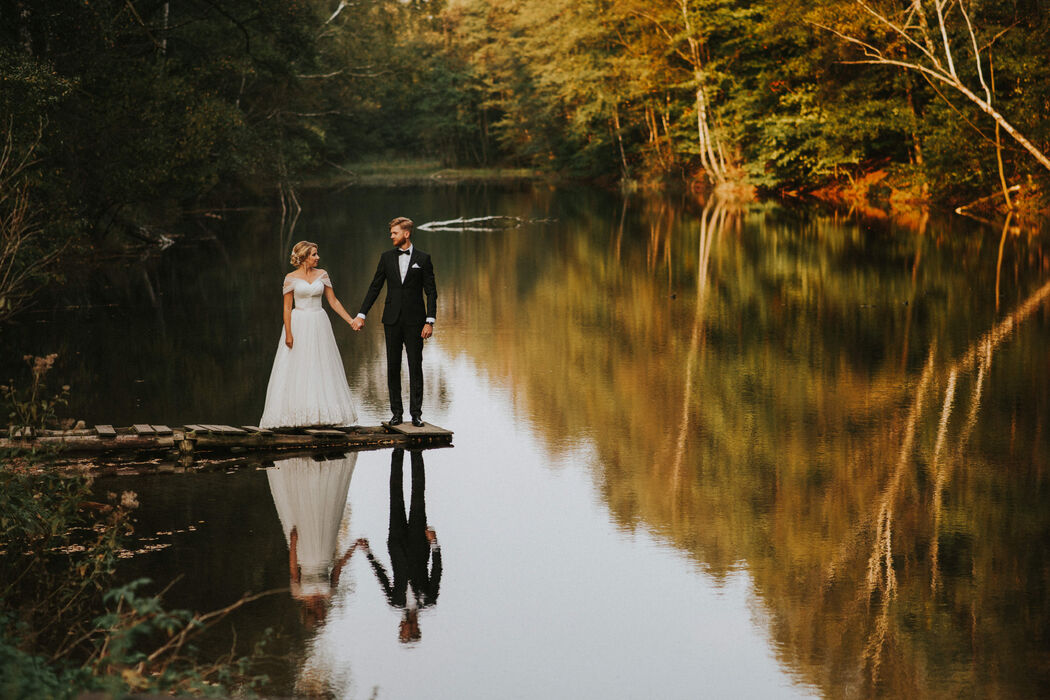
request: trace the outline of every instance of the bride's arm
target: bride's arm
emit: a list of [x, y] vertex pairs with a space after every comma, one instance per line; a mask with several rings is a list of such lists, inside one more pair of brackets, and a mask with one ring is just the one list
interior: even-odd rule
[[352, 324], [353, 319], [348, 313], [336, 297], [329, 278], [326, 272], [322, 272], [322, 278], [324, 285], [325, 297], [332, 309], [349, 324]]
[[291, 349], [293, 345], [293, 338], [291, 330], [291, 314], [293, 306], [293, 301], [294, 291], [289, 291], [283, 295], [283, 319], [285, 335], [285, 344]]
[[348, 323], [352, 323], [353, 319], [348, 313], [336, 297], [332, 288], [330, 287], [325, 287], [325, 293], [326, 299], [333, 310]]

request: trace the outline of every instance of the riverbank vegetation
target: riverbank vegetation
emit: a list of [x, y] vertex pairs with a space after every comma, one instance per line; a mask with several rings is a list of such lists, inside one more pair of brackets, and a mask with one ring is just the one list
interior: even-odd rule
[[689, 187], [747, 198], [755, 192], [813, 193], [838, 202], [862, 199], [893, 207], [936, 202], [958, 205], [986, 196], [989, 209], [1043, 210], [1050, 152], [1050, 64], [1038, 58], [1050, 29], [1050, 10], [1035, 0], [1003, 4], [971, 0], [822, 0], [808, 4], [763, 0], [451, 0], [284, 1], [110, 0], [56, 7], [6, 0], [0, 40], [0, 112], [7, 138], [0, 189], [0, 315], [25, 305], [20, 292], [53, 274], [56, 251], [90, 257], [115, 240], [165, 245], [181, 227], [200, 228], [183, 214], [253, 198], [294, 209], [297, 187], [306, 182], [361, 182], [354, 164], [412, 160], [437, 161], [444, 168], [507, 172], [507, 168], [636, 187]]
[[[228, 654], [205, 660], [194, 651], [193, 642], [230, 612], [262, 596], [248, 594], [224, 608], [204, 614], [166, 608], [160, 594], [146, 594], [152, 583], [144, 578], [126, 583], [117, 574], [118, 561], [135, 555], [127, 547], [134, 529], [134, 511], [139, 506], [135, 492], [98, 494], [89, 476], [58, 472], [50, 466], [56, 456], [51, 448], [32, 450], [0, 449], [0, 569], [4, 574], [0, 581], [0, 696], [7, 698], [72, 698], [89, 691], [119, 698], [129, 693], [228, 694], [236, 690], [248, 692], [266, 682], [265, 676], [253, 672], [267, 637], [260, 638], [246, 657], [231, 649]], [[56, 406], [65, 405], [69, 386], [56, 392], [47, 388], [46, 378], [56, 357], [27, 357], [30, 377], [23, 385], [10, 382], [0, 387], [0, 405], [12, 426], [33, 430], [57, 426]]]

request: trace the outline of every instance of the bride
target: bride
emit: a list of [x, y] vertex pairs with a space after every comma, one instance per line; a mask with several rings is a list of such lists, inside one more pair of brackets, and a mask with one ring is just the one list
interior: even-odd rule
[[284, 277], [283, 331], [268, 384], [263, 414], [259, 426], [265, 428], [324, 425], [349, 426], [357, 424], [357, 415], [329, 319], [321, 304], [322, 294], [336, 313], [349, 323], [353, 320], [335, 296], [328, 273], [317, 267], [319, 260], [316, 243], [301, 240], [293, 247], [290, 263], [298, 269]]

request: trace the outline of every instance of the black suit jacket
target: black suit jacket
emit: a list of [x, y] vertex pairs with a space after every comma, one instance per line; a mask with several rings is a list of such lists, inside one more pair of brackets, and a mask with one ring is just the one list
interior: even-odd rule
[[413, 246], [408, 269], [404, 282], [401, 281], [399, 263], [400, 251], [396, 248], [383, 253], [380, 258], [375, 275], [367, 291], [359, 312], [366, 315], [376, 300], [384, 282], [388, 286], [382, 318], [383, 324], [395, 324], [399, 322], [422, 325], [426, 318], [436, 318], [437, 293], [433, 265], [429, 255]]

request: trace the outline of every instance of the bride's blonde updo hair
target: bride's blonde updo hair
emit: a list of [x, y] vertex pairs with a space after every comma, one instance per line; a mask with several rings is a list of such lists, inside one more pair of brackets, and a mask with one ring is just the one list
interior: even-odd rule
[[309, 254], [311, 250], [317, 248], [317, 244], [312, 242], [303, 240], [295, 244], [291, 252], [290, 261], [291, 265], [298, 268], [303, 262]]

